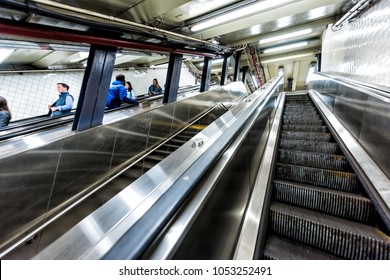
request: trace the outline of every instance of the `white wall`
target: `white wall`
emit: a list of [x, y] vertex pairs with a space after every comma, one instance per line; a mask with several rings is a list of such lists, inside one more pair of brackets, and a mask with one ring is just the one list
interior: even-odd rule
[[[56, 87], [57, 82], [63, 82], [71, 86], [69, 91], [75, 98], [74, 108], [76, 108], [84, 74], [84, 71], [74, 71], [70, 72], [54, 71], [52, 72], [10, 73], [4, 74], [0, 74], [0, 95], [6, 98], [12, 114], [12, 121], [45, 114], [48, 112], [47, 105], [52, 103], [58, 99], [58, 93]], [[161, 86], [164, 87], [167, 72], [167, 68], [161, 68], [149, 69], [143, 72], [136, 70], [113, 70], [112, 82], [116, 75], [120, 73], [125, 75], [127, 80], [131, 82], [137, 94], [146, 94], [148, 88], [152, 83], [153, 78], [157, 78]], [[181, 73], [179, 86], [191, 85], [195, 85], [195, 78], [188, 70], [188, 68], [183, 67]]]

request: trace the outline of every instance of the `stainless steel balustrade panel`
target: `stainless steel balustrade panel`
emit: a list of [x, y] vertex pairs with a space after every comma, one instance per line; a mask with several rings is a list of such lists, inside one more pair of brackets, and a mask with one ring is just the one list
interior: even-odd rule
[[122, 121], [111, 125], [116, 130], [112, 133], [116, 133], [116, 137], [112, 160], [112, 172], [116, 172], [116, 168], [120, 168], [123, 164], [127, 162], [134, 157], [143, 153], [147, 146], [148, 132], [149, 134], [152, 119], [152, 115], [149, 113], [143, 113], [135, 116], [131, 118], [126, 119]]
[[363, 145], [370, 155], [374, 155], [373, 159], [377, 163], [388, 178], [390, 178], [390, 103], [390, 99], [380, 99], [370, 96], [368, 99], [361, 130], [359, 141]]
[[345, 126], [349, 128], [349, 130], [355, 138], [358, 138], [360, 133], [362, 123], [367, 100], [367, 95], [356, 90], [350, 87], [344, 86], [339, 86], [338, 94], [335, 100], [334, 112], [333, 113], [337, 115]]
[[61, 206], [60, 205], [82, 193], [89, 188], [95, 186], [97, 181], [108, 178], [113, 150], [116, 138], [116, 129], [110, 126], [102, 126], [97, 129], [93, 129], [87, 133], [81, 133], [77, 134], [72, 137], [64, 139], [64, 143], [62, 148], [54, 185], [48, 211]]
[[364, 85], [358, 81], [354, 81], [339, 77], [335, 77], [322, 73], [314, 73], [312, 81], [309, 83], [309, 87], [319, 93], [319, 97], [323, 100], [325, 104], [336, 116], [368, 152], [370, 156], [378, 165], [387, 177], [390, 178], [390, 166], [389, 161], [390, 151], [390, 147], [388, 139], [390, 139], [390, 93], [380, 88], [374, 88], [370, 85]]
[[312, 79], [309, 84], [310, 89], [311, 88], [315, 88], [317, 91], [321, 93], [321, 98], [323, 101], [332, 112], [334, 112], [334, 105], [338, 90], [338, 86], [337, 83], [324, 77], [319, 75], [313, 74]]
[[[8, 246], [12, 239], [23, 236], [23, 230], [30, 231], [40, 225], [53, 215], [66, 208], [78, 197], [95, 187], [118, 171], [123, 164], [130, 163], [132, 159], [143, 153], [149, 148], [164, 140], [174, 132], [184, 127], [191, 120], [205, 110], [221, 102], [232, 102], [247, 92], [243, 83], [232, 83], [224, 87], [187, 98], [140, 113], [128, 118], [123, 118], [119, 121], [110, 123], [79, 133], [68, 132], [70, 136], [62, 139], [55, 138], [55, 142], [43, 142], [37, 137], [38, 143], [33, 150], [11, 151], [13, 145], [7, 144], [6, 153], [1, 153], [9, 156], [0, 159], [1, 174], [0, 199], [1, 216], [0, 239], [0, 255]], [[97, 196], [98, 203], [104, 203], [104, 196]], [[42, 244], [47, 243], [46, 236], [42, 236]], [[39, 239], [35, 244], [30, 246], [39, 246]]]
[[[103, 257], [105, 251], [116, 243], [123, 231], [141, 219], [153, 204], [160, 202], [162, 197], [166, 197], [166, 192], [171, 192], [170, 186], [176, 180], [187, 184], [196, 179], [192, 176], [182, 176], [183, 170], [192, 166], [197, 153], [203, 153], [209, 149], [224, 149], [218, 145], [209, 148], [218, 136], [227, 137], [239, 128], [231, 127], [239, 114], [237, 109], [234, 113], [230, 111], [222, 116], [227, 118], [227, 122], [223, 118], [217, 120], [201, 133], [204, 138], [204, 145], [199, 147], [191, 142], [185, 144], [172, 154], [115, 196], [102, 207], [98, 209], [61, 237], [47, 249], [41, 252], [37, 258], [92, 258]], [[216, 103], [220, 96], [230, 102], [244, 93], [234, 92], [226, 92], [211, 93], [216, 95], [216, 99], [212, 98], [208, 101], [186, 100], [198, 107], [200, 103], [207, 108]], [[180, 186], [171, 191], [181, 193], [187, 189]], [[165, 210], [159, 209], [157, 218], [163, 217]], [[177, 200], [181, 197], [168, 195], [170, 199]], [[136, 239], [131, 242], [136, 242], [135, 246], [143, 246]], [[212, 128], [218, 131], [210, 130], [210, 135], [205, 131]], [[165, 116], [160, 119], [155, 117], [156, 120], [166, 120]], [[240, 122], [244, 122], [244, 118], [240, 118]], [[246, 106], [254, 105], [248, 102]], [[229, 128], [229, 133], [223, 133]], [[149, 223], [149, 219], [142, 219]], [[200, 164], [205, 168], [205, 164]], [[55, 253], [56, 257], [51, 254]]]
[[[215, 174], [214, 168], [210, 168], [202, 180], [212, 180], [208, 176], [218, 176], [212, 191], [207, 198], [207, 202], [204, 202], [205, 206], [199, 213], [180, 244], [176, 250], [173, 259], [231, 259], [233, 255], [247, 205], [249, 200], [265, 146], [265, 143], [270, 129], [269, 125], [272, 117], [272, 113], [275, 106], [276, 95], [275, 93], [261, 109], [250, 130], [234, 152], [234, 159], [227, 163], [223, 170], [223, 174]], [[199, 189], [202, 184], [194, 188]], [[233, 153], [229, 149], [227, 153]]]
[[14, 157], [4, 158], [0, 160], [0, 210], [0, 248], [4, 247], [6, 241], [12, 241], [19, 234], [24, 237], [24, 231], [30, 227], [41, 223], [44, 221], [49, 202], [50, 196], [53, 186], [57, 164], [59, 160], [63, 142], [59, 141], [49, 145], [23, 153]]

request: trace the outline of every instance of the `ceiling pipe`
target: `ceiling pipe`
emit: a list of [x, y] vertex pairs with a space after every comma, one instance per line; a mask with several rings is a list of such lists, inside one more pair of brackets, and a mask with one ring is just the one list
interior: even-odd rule
[[79, 14], [83, 14], [110, 21], [111, 22], [119, 23], [131, 26], [135, 28], [143, 30], [147, 30], [153, 33], [158, 33], [164, 37], [170, 37], [182, 39], [190, 41], [195, 43], [199, 43], [205, 45], [214, 45], [209, 42], [176, 33], [168, 31], [154, 27], [141, 24], [132, 21], [126, 20], [108, 15], [103, 14], [83, 9], [63, 4], [49, 0], [31, 0], [33, 2], [61, 9], [66, 11], [70, 11], [75, 12]]
[[153, 51], [167, 53], [172, 53], [196, 55], [208, 57], [215, 57], [216, 55], [212, 53], [201, 52], [193, 50], [178, 49], [170, 47], [166, 47], [159, 44], [146, 43], [132, 42], [123, 40], [91, 36], [78, 34], [74, 32], [65, 31], [52, 28], [36, 26], [32, 27], [28, 26], [16, 25], [16, 24], [0, 22], [0, 34], [16, 36], [21, 36], [30, 38], [43, 39], [84, 43], [107, 46], [111, 46], [134, 49], [146, 51]]
[[333, 31], [337, 31], [341, 29], [344, 24], [361, 12], [369, 6], [373, 0], [361, 0], [352, 8], [339, 20], [331, 26], [331, 30]]

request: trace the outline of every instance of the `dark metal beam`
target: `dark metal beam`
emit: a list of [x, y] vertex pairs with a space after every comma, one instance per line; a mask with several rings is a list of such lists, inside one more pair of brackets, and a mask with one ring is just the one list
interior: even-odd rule
[[92, 45], [91, 47], [87, 65], [83, 80], [78, 103], [73, 124], [72, 130], [82, 131], [102, 124], [107, 96], [113, 71], [117, 48], [111, 47]]
[[209, 57], [204, 57], [204, 61], [202, 73], [202, 77], [200, 89], [200, 92], [208, 91], [209, 89], [210, 80], [211, 76], [211, 67], [212, 59]]
[[164, 92], [163, 103], [170, 103], [176, 101], [179, 87], [179, 84], [181, 71], [183, 55], [181, 54], [177, 54], [171, 53], [170, 55], [168, 69], [167, 73], [166, 82], [164, 86], [165, 90]]

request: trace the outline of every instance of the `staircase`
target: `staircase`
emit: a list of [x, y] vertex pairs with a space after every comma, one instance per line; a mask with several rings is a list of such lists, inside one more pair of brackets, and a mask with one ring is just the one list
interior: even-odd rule
[[263, 254], [263, 259], [279, 259], [284, 260], [297, 259], [304, 260], [315, 259], [319, 260], [336, 259], [390, 259], [390, 238], [376, 226], [377, 216], [372, 202], [365, 194], [360, 182], [350, 166], [342, 152], [307, 95], [292, 95], [287, 97], [283, 117], [283, 124], [280, 140], [268, 224], [268, 236]]

